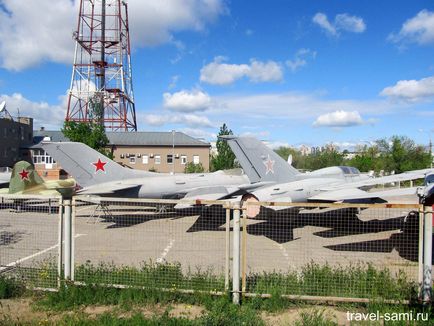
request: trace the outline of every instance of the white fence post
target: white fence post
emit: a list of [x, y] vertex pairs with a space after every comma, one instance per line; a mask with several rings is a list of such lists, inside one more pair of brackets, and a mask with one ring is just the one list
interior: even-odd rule
[[65, 243], [64, 246], [64, 273], [65, 279], [70, 280], [71, 278], [71, 268], [72, 246], [72, 220], [71, 199], [66, 199], [66, 198], [63, 200], [64, 206], [64, 239]]
[[240, 304], [240, 204], [236, 203], [233, 207], [233, 268], [232, 272], [233, 282], [233, 290], [232, 288], [233, 296], [233, 304]]
[[424, 256], [423, 263], [424, 261], [423, 274], [423, 281], [422, 290], [423, 296], [422, 296], [424, 304], [431, 302], [432, 282], [432, 231], [433, 225], [432, 221], [433, 215], [433, 211], [432, 206], [425, 206], [424, 211]]
[[57, 274], [58, 280], [58, 287], [60, 287], [60, 280], [62, 279], [63, 249], [63, 241], [64, 237], [63, 233], [64, 223], [64, 213], [63, 198], [59, 199], [59, 211], [58, 232], [58, 263], [57, 270], [58, 276]]
[[71, 201], [71, 251], [70, 266], [71, 270], [70, 273], [71, 281], [75, 281], [75, 240], [76, 236], [75, 232], [76, 216], [76, 201], [74, 196]]
[[229, 291], [229, 286], [230, 266], [230, 217], [231, 211], [230, 207], [225, 209], [226, 213], [226, 218], [225, 239], [225, 287], [225, 291]]
[[425, 218], [424, 211], [425, 213], [425, 208], [421, 203], [419, 206], [419, 220], [418, 245], [418, 268], [419, 266], [418, 274], [419, 294], [419, 298], [422, 298], [423, 286], [422, 287], [423, 283], [424, 275], [423, 277], [424, 263], [424, 222]]

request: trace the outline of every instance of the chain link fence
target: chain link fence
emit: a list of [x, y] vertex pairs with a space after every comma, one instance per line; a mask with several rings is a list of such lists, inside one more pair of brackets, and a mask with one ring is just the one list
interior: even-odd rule
[[58, 286], [59, 277], [64, 275], [77, 283], [190, 292], [200, 291], [220, 294], [232, 289], [234, 295], [255, 296], [279, 295], [294, 298], [314, 298], [347, 301], [357, 301], [381, 298], [386, 300], [405, 301], [415, 297], [424, 277], [422, 244], [423, 236], [419, 205], [405, 204], [399, 205], [260, 203], [247, 203], [260, 206], [259, 215], [248, 219], [245, 207], [241, 209], [233, 203], [225, 201], [200, 201], [154, 200], [76, 196], [71, 202], [53, 198], [43, 198], [2, 196], [0, 201], [0, 272], [22, 278], [31, 287], [52, 288]]
[[31, 287], [37, 287], [50, 288], [57, 287], [58, 282], [59, 264], [59, 214], [61, 199], [56, 197], [50, 198], [38, 196], [17, 196], [1, 195], [0, 200], [0, 273], [7, 273], [23, 280]]
[[[76, 197], [73, 207], [75, 214], [75, 251], [74, 255], [75, 263], [74, 279], [75, 281], [155, 288], [223, 292], [225, 288], [225, 269], [227, 262], [225, 247], [227, 243], [226, 210], [223, 202], [212, 205], [198, 205], [194, 202], [170, 201], [171, 200], [157, 201], [139, 199], [95, 198]], [[229, 278], [226, 272], [226, 286]]]
[[259, 214], [254, 220], [243, 218], [242, 261], [242, 269], [243, 279], [242, 290], [247, 293], [266, 294], [278, 293], [282, 295], [324, 297], [372, 298], [408, 300], [414, 295], [415, 286], [419, 281], [418, 247], [419, 239], [419, 205], [292, 204], [288, 206], [266, 206], [270, 203], [258, 203], [262, 206]]

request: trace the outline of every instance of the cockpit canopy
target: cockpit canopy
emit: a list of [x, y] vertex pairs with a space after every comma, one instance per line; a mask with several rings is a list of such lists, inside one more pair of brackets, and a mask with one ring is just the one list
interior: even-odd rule
[[355, 176], [360, 175], [360, 171], [357, 168], [348, 166], [334, 166], [332, 167], [328, 167], [316, 170], [310, 173], [311, 175], [328, 176]]
[[432, 174], [430, 174], [425, 177], [424, 185], [427, 186], [433, 184], [434, 184], [434, 173]]
[[357, 168], [349, 166], [338, 166], [338, 168], [340, 168], [345, 175], [359, 175], [360, 173], [360, 172]]

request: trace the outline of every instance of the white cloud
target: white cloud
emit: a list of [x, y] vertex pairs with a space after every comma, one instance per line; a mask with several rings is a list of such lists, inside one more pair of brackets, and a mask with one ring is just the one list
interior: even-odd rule
[[186, 125], [192, 127], [213, 127], [214, 125], [207, 117], [190, 114], [169, 115], [145, 114], [146, 115], [141, 115], [141, 119], [147, 124], [153, 126], [160, 126], [171, 123], [172, 124], [179, 124]]
[[183, 90], [172, 94], [167, 92], [163, 94], [164, 106], [166, 108], [175, 111], [189, 112], [202, 111], [206, 110], [210, 107], [212, 102], [210, 97], [208, 94], [198, 90], [188, 91]]
[[[0, 66], [10, 70], [22, 70], [39, 64], [45, 61], [72, 64], [74, 45], [72, 34], [76, 27], [78, 11], [79, 0], [40, 0], [36, 1], [20, 0], [3, 0], [0, 9]], [[176, 0], [166, 1], [144, 0], [128, 0], [131, 39], [133, 47], [154, 46], [166, 43], [171, 43], [177, 46], [181, 45], [174, 36], [176, 32], [188, 30], [203, 31], [207, 24], [211, 23], [227, 12], [223, 0]]]
[[415, 102], [432, 97], [434, 96], [434, 77], [429, 77], [418, 80], [402, 80], [397, 82], [394, 86], [390, 86], [385, 88], [381, 91], [380, 95], [389, 97], [394, 98], [402, 99], [411, 102]]
[[316, 51], [313, 51], [309, 49], [301, 48], [303, 49], [298, 50], [295, 56], [294, 60], [288, 60], [287, 59], [286, 64], [292, 72], [296, 71], [307, 64], [307, 60], [311, 58], [314, 59], [316, 56]]
[[335, 20], [335, 25], [337, 30], [342, 30], [355, 33], [361, 33], [365, 31], [366, 29], [366, 25], [361, 17], [353, 16], [347, 15], [349, 14], [343, 13], [345, 14], [340, 14], [336, 15]]
[[341, 110], [333, 112], [324, 114], [319, 116], [313, 124], [313, 126], [318, 127], [323, 127], [321, 126], [330, 127], [347, 127], [351, 126], [360, 125], [364, 123], [364, 122], [358, 111], [346, 111]]
[[213, 140], [217, 139], [217, 134], [204, 130], [196, 128], [195, 129], [189, 128], [181, 128], [180, 131], [192, 137], [202, 139]]
[[291, 147], [291, 146], [288, 142], [282, 141], [264, 141], [265, 144], [269, 147], [274, 150], [277, 149], [281, 147]]
[[333, 36], [339, 36], [339, 32], [343, 31], [355, 33], [363, 33], [366, 29], [366, 25], [361, 17], [353, 16], [346, 13], [336, 15], [333, 23], [329, 21], [327, 15], [320, 13], [315, 14], [312, 21], [323, 29], [329, 34]]
[[251, 59], [249, 64], [231, 64], [225, 63], [226, 58], [219, 56], [214, 58], [214, 61], [203, 67], [200, 72], [200, 81], [216, 85], [226, 85], [234, 83], [235, 81], [244, 77], [248, 78], [253, 82], [274, 82], [282, 80], [283, 76], [283, 70], [280, 64], [274, 61], [261, 62], [255, 59]]
[[253, 125], [252, 118], [261, 121], [267, 121], [274, 120], [280, 126], [279, 122], [289, 119], [292, 121], [305, 121], [316, 119], [318, 115], [341, 110], [344, 108], [348, 111], [356, 111], [360, 113], [375, 116], [399, 111], [408, 108], [407, 103], [392, 103], [386, 100], [367, 100], [363, 101], [359, 100], [334, 100], [323, 98], [323, 93], [307, 93], [285, 92], [279, 92], [277, 93], [268, 93], [248, 95], [238, 94], [219, 96], [213, 96], [213, 108], [209, 111], [208, 116], [215, 115], [224, 115], [231, 116], [235, 114], [246, 125]]
[[139, 46], [153, 46], [174, 41], [174, 33], [185, 30], [201, 31], [205, 29], [206, 25], [213, 22], [221, 15], [225, 14], [227, 11], [223, 0], [178, 0], [166, 1], [144, 0], [129, 0], [128, 3], [131, 28], [131, 35], [134, 42]]
[[326, 15], [322, 13], [316, 13], [314, 17], [313, 18], [313, 22], [317, 24], [322, 28], [332, 35], [337, 35], [337, 32], [335, 26], [332, 25], [329, 21]]
[[30, 1], [24, 0], [3, 0], [2, 5], [9, 12], [6, 12], [0, 9], [0, 66], [10, 70], [21, 70], [38, 64], [44, 61], [51, 61], [72, 64], [74, 44], [72, 37], [73, 28], [78, 10], [74, 3], [68, 0], [59, 0], [55, 1], [49, 0]]
[[247, 73], [247, 77], [249, 77], [251, 81], [256, 82], [274, 82], [281, 81], [283, 77], [282, 67], [277, 63], [273, 61], [262, 62], [252, 59], [250, 63], [250, 68]]
[[267, 137], [271, 134], [270, 133], [269, 131], [263, 131], [253, 132], [247, 131], [249, 132], [244, 132], [240, 134], [240, 136], [245, 137], [249, 137], [262, 138]]
[[176, 87], [180, 77], [179, 75], [175, 75], [171, 77], [171, 81], [169, 85], [168, 84], [168, 89], [172, 89]]
[[223, 62], [226, 60], [224, 57], [218, 56], [220, 57], [215, 57], [213, 62], [203, 67], [200, 71], [200, 81], [205, 82], [211, 84], [221, 85], [225, 85], [230, 84], [243, 77], [246, 75], [249, 69], [249, 65], [243, 64], [238, 65], [236, 64], [228, 64]]
[[19, 115], [23, 117], [30, 117], [34, 119], [33, 125], [35, 129], [37, 129], [43, 126], [47, 129], [59, 129], [63, 124], [66, 112], [65, 110], [66, 96], [59, 97], [60, 103], [57, 105], [51, 105], [45, 102], [33, 102], [19, 93], [15, 93], [11, 95], [0, 95], [0, 102], [6, 101], [6, 107], [9, 113], [13, 116], [17, 116], [19, 111]]
[[434, 43], [434, 13], [427, 10], [421, 10], [416, 16], [409, 19], [404, 23], [399, 33], [394, 35], [393, 33], [389, 35], [389, 40], [397, 43], [401, 42], [406, 43], [416, 43], [421, 45]]

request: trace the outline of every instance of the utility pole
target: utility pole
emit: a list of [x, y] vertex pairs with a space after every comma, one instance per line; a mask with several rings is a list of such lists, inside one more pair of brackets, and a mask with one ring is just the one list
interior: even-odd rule
[[176, 173], [175, 172], [175, 130], [172, 130], [172, 174]]

